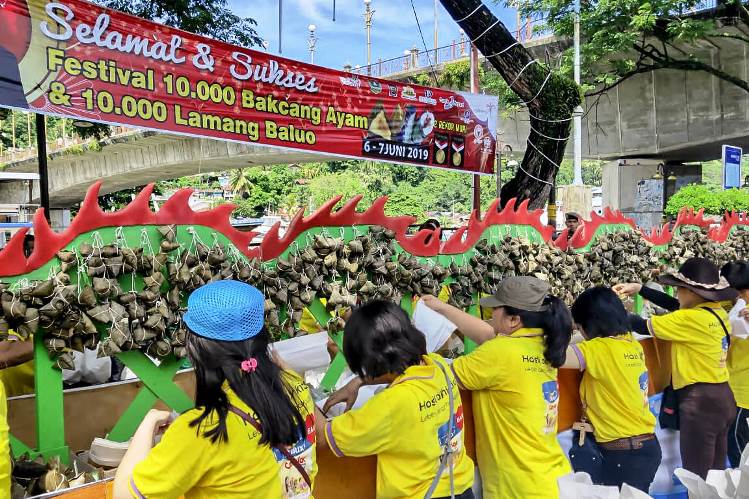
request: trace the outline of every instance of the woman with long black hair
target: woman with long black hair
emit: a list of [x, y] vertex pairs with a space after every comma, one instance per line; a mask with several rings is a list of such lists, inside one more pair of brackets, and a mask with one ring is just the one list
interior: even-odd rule
[[572, 331], [572, 322], [567, 307], [560, 299], [550, 294], [549, 284], [534, 277], [510, 277], [501, 282], [495, 294], [481, 300], [481, 306], [493, 309], [492, 320], [486, 322], [429, 296], [423, 298], [426, 304], [452, 321], [464, 335], [479, 344], [477, 350], [455, 360], [451, 367], [459, 384], [473, 392], [473, 408], [476, 436], [476, 449], [484, 499], [546, 499], [558, 497], [557, 479], [572, 470], [557, 440], [557, 422], [559, 399], [557, 368], [563, 366]]
[[153, 435], [169, 421], [170, 412], [152, 410], [140, 425], [117, 472], [114, 487], [114, 498], [246, 498], [250, 497], [279, 499], [311, 497], [312, 481], [316, 473], [314, 419], [314, 408], [309, 389], [299, 376], [282, 368], [269, 353], [269, 335], [264, 326], [264, 297], [255, 287], [236, 281], [218, 281], [202, 287], [191, 294], [184, 320], [189, 330], [187, 337], [187, 354], [195, 369], [196, 385], [196, 407], [177, 417], [169, 426], [159, 444], [153, 447]]
[[444, 360], [437, 354], [427, 354], [425, 336], [413, 326], [407, 314], [395, 303], [375, 299], [356, 308], [348, 320], [344, 331], [343, 352], [350, 369], [359, 377], [328, 399], [324, 410], [339, 402], [348, 401], [350, 406], [362, 384], [389, 384], [386, 388], [366, 402], [362, 407], [334, 418], [326, 424], [321, 416], [317, 418], [318, 432], [325, 434], [325, 441], [337, 457], [377, 455], [377, 476], [376, 495], [378, 499], [423, 498], [436, 499], [440, 498], [473, 499], [474, 466], [463, 445], [463, 413], [459, 389]]
[[586, 341], [568, 347], [566, 363], [561, 368], [574, 368], [583, 372], [579, 393], [583, 406], [584, 423], [592, 425], [592, 436], [583, 434], [583, 445], [586, 438], [596, 439], [581, 450], [579, 440], [573, 437], [573, 447], [570, 453], [574, 470], [588, 472], [597, 484], [621, 487], [624, 482], [647, 493], [661, 462], [661, 448], [655, 434], [655, 418], [650, 410], [648, 397], [649, 377], [642, 347], [631, 334], [628, 315], [621, 300], [609, 287], [595, 287], [584, 291], [571, 306], [572, 318]]

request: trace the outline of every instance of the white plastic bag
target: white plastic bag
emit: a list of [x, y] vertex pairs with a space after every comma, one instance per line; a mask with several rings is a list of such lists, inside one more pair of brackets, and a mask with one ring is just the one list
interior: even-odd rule
[[609, 486], [593, 485], [590, 475], [584, 472], [578, 472], [565, 475], [558, 478], [559, 494], [559, 499], [619, 499], [619, 489], [614, 486]]
[[425, 305], [422, 300], [419, 300], [415, 307], [412, 320], [415, 327], [425, 335], [427, 346], [427, 352], [434, 352], [440, 349], [448, 340], [452, 334], [458, 327], [442, 315]]
[[731, 330], [731, 335], [737, 338], [746, 339], [749, 335], [749, 322], [738, 314], [746, 307], [746, 303], [743, 299], [739, 299], [729, 313], [729, 319]]
[[77, 351], [73, 351], [75, 370], [63, 370], [63, 380], [68, 383], [73, 384], [81, 382], [87, 383], [92, 385], [106, 383], [111, 376], [112, 364], [110, 357], [97, 358], [97, 350], [84, 349], [83, 353]]
[[304, 335], [273, 343], [272, 347], [278, 354], [283, 361], [287, 365], [296, 372], [302, 374], [307, 371], [323, 367], [327, 367], [330, 363], [330, 356], [327, 349], [328, 337], [327, 331], [317, 333]]

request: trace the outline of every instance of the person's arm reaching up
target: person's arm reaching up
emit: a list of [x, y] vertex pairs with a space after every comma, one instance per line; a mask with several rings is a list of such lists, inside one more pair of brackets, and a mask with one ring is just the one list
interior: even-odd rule
[[449, 320], [456, 325], [458, 330], [466, 337], [479, 344], [483, 343], [494, 338], [496, 335], [492, 326], [480, 318], [471, 315], [451, 305], [444, 303], [434, 296], [426, 295], [421, 297], [423, 303], [433, 310], [443, 315]]

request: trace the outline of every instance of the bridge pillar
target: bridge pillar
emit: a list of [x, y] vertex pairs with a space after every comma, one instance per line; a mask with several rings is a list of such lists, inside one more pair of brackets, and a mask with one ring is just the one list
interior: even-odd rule
[[686, 164], [679, 162], [669, 162], [653, 158], [645, 159], [624, 159], [605, 163], [603, 170], [603, 205], [619, 210], [636, 221], [641, 228], [648, 229], [662, 225], [664, 208], [669, 198], [684, 185], [700, 182], [702, 175], [701, 163]]

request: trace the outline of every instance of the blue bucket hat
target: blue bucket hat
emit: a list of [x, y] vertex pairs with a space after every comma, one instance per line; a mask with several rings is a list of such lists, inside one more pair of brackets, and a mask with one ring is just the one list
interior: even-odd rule
[[191, 331], [199, 336], [209, 339], [225, 341], [240, 341], [254, 337], [262, 330], [264, 323], [264, 296], [258, 289], [246, 283], [230, 280], [223, 280], [210, 283], [199, 288], [192, 293], [188, 300], [188, 309], [184, 316], [184, 321]]

